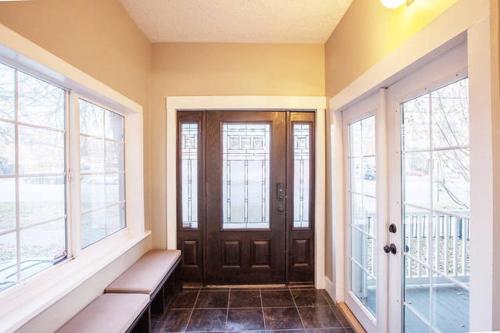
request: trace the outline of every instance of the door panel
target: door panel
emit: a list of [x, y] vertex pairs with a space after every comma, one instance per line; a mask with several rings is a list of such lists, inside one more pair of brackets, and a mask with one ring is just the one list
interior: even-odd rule
[[285, 283], [286, 258], [283, 254], [286, 249], [285, 237], [286, 215], [279, 198], [276, 189], [286, 182], [286, 133], [286, 112], [221, 112], [213, 111], [207, 113], [207, 136], [206, 153], [208, 157], [206, 162], [207, 178], [207, 209], [206, 284], [244, 284]]

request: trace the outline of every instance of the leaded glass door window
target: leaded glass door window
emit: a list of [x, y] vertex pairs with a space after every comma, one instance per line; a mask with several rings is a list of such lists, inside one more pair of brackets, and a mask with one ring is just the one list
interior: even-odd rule
[[270, 152], [271, 124], [233, 123], [223, 123], [223, 165], [223, 178], [222, 182], [223, 196], [223, 229], [250, 229], [269, 228], [270, 163]]

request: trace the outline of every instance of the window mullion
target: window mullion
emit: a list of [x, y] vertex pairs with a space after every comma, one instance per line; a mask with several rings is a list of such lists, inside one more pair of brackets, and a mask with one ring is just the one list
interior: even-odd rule
[[69, 126], [68, 130], [69, 134], [69, 175], [70, 183], [69, 181], [70, 209], [68, 216], [70, 220], [69, 227], [70, 250], [73, 257], [78, 256], [81, 248], [81, 239], [80, 214], [81, 210], [80, 189], [80, 135], [78, 97], [75, 93], [71, 92], [69, 95], [69, 104], [70, 108], [69, 113]]
[[16, 226], [16, 284], [20, 281], [21, 252], [20, 235], [20, 220], [19, 197], [19, 130], [18, 119], [19, 107], [18, 84], [18, 72], [19, 71], [15, 70], [14, 74], [14, 78], [15, 104], [15, 112], [14, 116], [15, 122], [15, 204]]

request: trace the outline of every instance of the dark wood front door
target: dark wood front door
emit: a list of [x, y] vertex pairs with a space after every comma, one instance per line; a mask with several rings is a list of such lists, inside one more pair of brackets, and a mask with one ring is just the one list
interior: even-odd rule
[[179, 112], [179, 139], [178, 240], [179, 248], [184, 250], [184, 276], [186, 281], [200, 281], [209, 284], [262, 284], [296, 282], [314, 282], [313, 220], [314, 182], [314, 114], [307, 112], [260, 112], [226, 111], [194, 112]]

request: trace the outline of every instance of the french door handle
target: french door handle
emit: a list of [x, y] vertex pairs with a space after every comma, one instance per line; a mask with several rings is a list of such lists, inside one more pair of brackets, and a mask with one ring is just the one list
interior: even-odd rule
[[283, 183], [277, 183], [276, 186], [276, 192], [277, 206], [277, 210], [280, 214], [281, 213], [285, 212], [285, 196], [286, 198], [285, 191], [285, 187]]
[[397, 253], [397, 249], [394, 243], [389, 244], [391, 245], [385, 245], [383, 249], [386, 254], [390, 253], [395, 254]]

